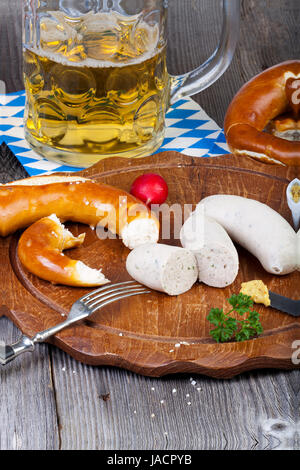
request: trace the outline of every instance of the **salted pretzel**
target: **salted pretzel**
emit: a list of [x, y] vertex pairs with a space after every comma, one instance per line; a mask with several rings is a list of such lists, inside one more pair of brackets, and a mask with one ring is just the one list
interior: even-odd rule
[[[296, 138], [300, 128], [300, 61], [288, 61], [266, 70], [244, 85], [234, 98], [229, 107], [225, 119], [224, 128], [227, 141], [231, 152], [237, 155], [248, 156], [265, 162], [289, 165], [300, 166], [300, 142], [294, 139], [296, 132]], [[269, 132], [265, 131], [269, 126]]]
[[[78, 284], [80, 280], [73, 276], [74, 272], [66, 270], [62, 275], [58, 260], [68, 261], [61, 252], [70, 243], [82, 243], [83, 239], [72, 239], [57, 225], [59, 221], [48, 217], [53, 214], [62, 221], [70, 221], [82, 223], [94, 227], [108, 227], [110, 231], [120, 236], [127, 247], [132, 249], [145, 243], [157, 243], [159, 236], [159, 222], [155, 215], [143, 204], [139, 200], [122, 190], [81, 177], [56, 175], [35, 177], [0, 186], [0, 236], [4, 237], [37, 222], [37, 226], [30, 227], [22, 237], [18, 251], [20, 259], [30, 271], [45, 279], [45, 270], [37, 262], [38, 254], [44, 256], [46, 265], [48, 259], [48, 279], [55, 282], [67, 284], [67, 277], [70, 285], [87, 285], [85, 277], [84, 283]], [[62, 244], [60, 248], [56, 245], [58, 232], [67, 236], [67, 245]], [[97, 283], [93, 280], [91, 285], [97, 285], [106, 279], [101, 277], [96, 279]], [[53, 257], [53, 249], [56, 249], [57, 257]], [[51, 269], [53, 276], [49, 276]]]

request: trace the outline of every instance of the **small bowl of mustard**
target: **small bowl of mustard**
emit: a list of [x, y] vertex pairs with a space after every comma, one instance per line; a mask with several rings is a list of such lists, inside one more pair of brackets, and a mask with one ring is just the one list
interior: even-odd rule
[[297, 177], [288, 185], [287, 190], [287, 197], [288, 205], [292, 213], [294, 226], [297, 231], [299, 229], [300, 219], [300, 181]]

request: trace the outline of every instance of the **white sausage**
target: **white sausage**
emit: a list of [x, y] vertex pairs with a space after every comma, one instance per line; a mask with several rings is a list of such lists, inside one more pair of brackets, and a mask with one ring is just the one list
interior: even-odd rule
[[282, 275], [287, 274], [296, 270], [297, 266], [296, 254], [297, 250], [297, 237], [295, 232], [291, 226], [282, 216], [265, 204], [254, 200], [232, 195], [216, 195], [205, 198], [201, 201], [197, 207], [196, 211], [205, 209], [205, 214], [213, 218], [228, 232], [229, 236], [250, 252], [259, 260], [266, 271], [278, 275]]
[[223, 288], [233, 283], [238, 273], [239, 265], [239, 260], [237, 251], [230, 238], [222, 226], [210, 218], [205, 216], [203, 211], [198, 210], [192, 214], [182, 227], [180, 235], [182, 246], [195, 254], [198, 263], [199, 281], [213, 287]]
[[197, 280], [198, 274], [196, 258], [191, 252], [182, 248], [159, 244], [145, 244], [134, 249], [128, 256], [126, 266], [128, 273], [137, 281], [147, 286], [152, 289], [164, 292], [170, 295], [179, 295], [189, 290]]

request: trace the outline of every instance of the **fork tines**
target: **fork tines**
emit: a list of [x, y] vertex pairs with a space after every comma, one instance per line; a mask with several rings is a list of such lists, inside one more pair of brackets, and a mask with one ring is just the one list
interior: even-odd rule
[[107, 285], [96, 290], [82, 297], [80, 300], [83, 304], [93, 312], [109, 304], [122, 299], [141, 294], [147, 294], [152, 293], [148, 289], [140, 284], [133, 281], [128, 281], [120, 283]]

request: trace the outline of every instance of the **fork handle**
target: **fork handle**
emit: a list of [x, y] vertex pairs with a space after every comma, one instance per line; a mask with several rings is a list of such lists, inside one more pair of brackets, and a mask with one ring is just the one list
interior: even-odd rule
[[33, 352], [35, 348], [35, 345], [33, 341], [28, 337], [24, 335], [23, 334], [19, 341], [11, 345], [7, 345], [3, 347], [3, 351], [1, 351], [0, 364], [5, 365], [9, 363], [22, 354], [28, 352]]
[[36, 334], [32, 340], [35, 343], [33, 344], [45, 342], [47, 339], [61, 331], [69, 326], [70, 326], [71, 322], [67, 320], [55, 326], [43, 331]]
[[63, 322], [55, 326], [45, 330], [36, 334], [32, 340], [34, 344], [44, 342], [51, 337], [70, 326], [75, 323], [87, 317], [88, 315], [89, 314], [85, 313], [80, 316], [78, 316], [75, 318], [69, 318]]
[[11, 362], [16, 358], [22, 354], [28, 352], [33, 352], [35, 348], [35, 344], [44, 342], [49, 338], [54, 335], [73, 324], [77, 322], [81, 319], [83, 319], [87, 316], [86, 312], [79, 317], [68, 319], [61, 323], [53, 327], [43, 331], [36, 334], [32, 339], [24, 335], [21, 336], [20, 340], [15, 343], [11, 345], [0, 346], [0, 364], [5, 365]]

